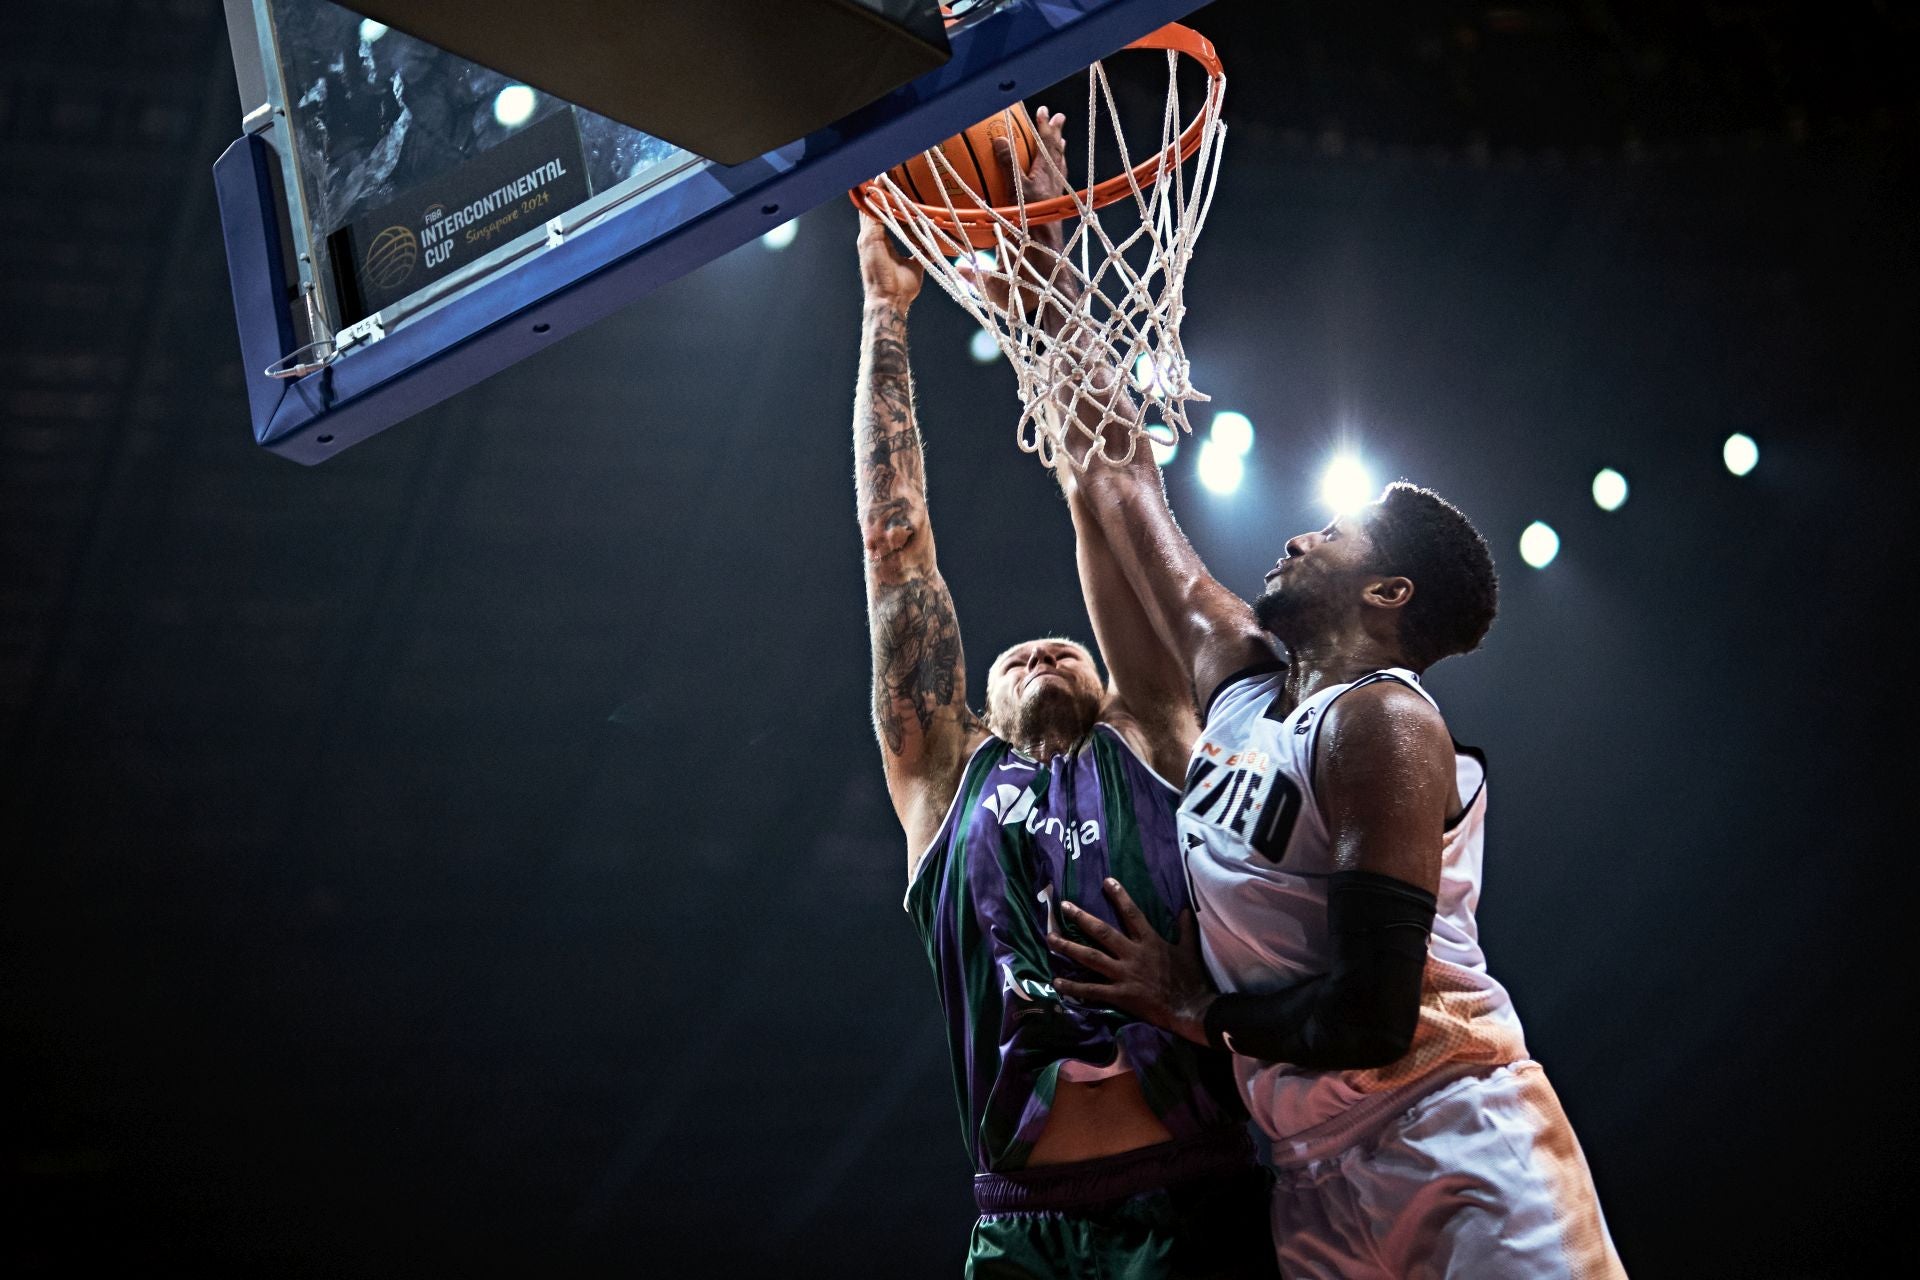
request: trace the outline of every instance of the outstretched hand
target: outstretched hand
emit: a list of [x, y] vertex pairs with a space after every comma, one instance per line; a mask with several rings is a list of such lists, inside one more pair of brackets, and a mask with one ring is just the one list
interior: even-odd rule
[[910, 305], [921, 289], [925, 269], [909, 255], [903, 255], [896, 247], [885, 227], [876, 219], [863, 211], [859, 214], [860, 228], [857, 243], [862, 281], [867, 302], [884, 302], [903, 310]]
[[1049, 933], [1049, 949], [1108, 979], [1100, 983], [1054, 978], [1055, 989], [1074, 1001], [1119, 1009], [1203, 1045], [1207, 1042], [1204, 1025], [1206, 1010], [1217, 995], [1205, 971], [1191, 910], [1181, 912], [1176, 943], [1169, 944], [1156, 931], [1118, 881], [1108, 878], [1102, 885], [1124, 928], [1124, 933], [1067, 901], [1060, 906], [1063, 913], [1095, 946], [1083, 945]]
[[[1059, 297], [1049, 297], [1049, 287], [1069, 303], [1078, 298], [1078, 281], [1068, 265], [1061, 260], [1065, 237], [1064, 221], [1028, 224], [1028, 242], [1017, 265], [1021, 310], [1047, 334], [1056, 336], [1068, 317]], [[1021, 178], [1020, 191], [1027, 206], [1065, 194], [1068, 189], [1064, 132], [1066, 117], [1043, 106], [1035, 114], [1035, 130], [1040, 142]], [[956, 271], [997, 310], [1009, 311], [1013, 290], [1009, 271], [978, 271], [972, 262], [961, 262]], [[1010, 182], [1015, 167], [1012, 142], [1002, 136], [993, 140], [994, 159]]]

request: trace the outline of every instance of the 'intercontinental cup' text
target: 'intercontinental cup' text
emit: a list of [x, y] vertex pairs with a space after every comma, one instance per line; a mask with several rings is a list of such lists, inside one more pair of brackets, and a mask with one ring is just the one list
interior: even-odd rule
[[422, 229], [421, 238], [428, 266], [434, 265], [451, 251], [451, 244], [445, 243], [457, 231], [465, 229], [464, 239], [470, 243], [483, 243], [516, 224], [522, 215], [548, 202], [544, 192], [536, 202], [527, 199], [547, 184], [567, 174], [561, 159], [555, 159], [451, 213], [434, 220]]

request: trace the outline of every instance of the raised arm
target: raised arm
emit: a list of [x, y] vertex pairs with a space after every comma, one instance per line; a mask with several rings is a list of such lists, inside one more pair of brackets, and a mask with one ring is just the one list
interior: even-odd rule
[[1108, 543], [1106, 535], [1084, 501], [1070, 466], [1056, 471], [1067, 496], [1076, 535], [1076, 559], [1082, 589], [1098, 647], [1109, 674], [1110, 690], [1106, 716], [1163, 778], [1180, 783], [1200, 727], [1190, 674], [1157, 632]]
[[[1178, 783], [1183, 778], [1200, 726], [1191, 669], [1163, 638], [1119, 560], [1074, 468], [1069, 464], [1054, 469], [1068, 503], [1076, 536], [1076, 561], [1084, 597], [1099, 649], [1110, 676], [1110, 699], [1107, 716], [1163, 777]], [[1080, 413], [1090, 426], [1098, 424], [1083, 399]], [[1056, 404], [1048, 412], [1061, 413], [1065, 408]]]
[[915, 420], [907, 343], [907, 313], [921, 285], [921, 268], [897, 258], [882, 226], [862, 214], [858, 246], [865, 299], [854, 421], [857, 504], [865, 549], [865, 572], [873, 662], [873, 712], [890, 795], [908, 841], [909, 877], [935, 834], [956, 790], [967, 756], [987, 733], [966, 703], [964, 656], [952, 599], [937, 566], [927, 505], [922, 450]]
[[[1142, 445], [1128, 465], [1093, 462], [1083, 474], [1069, 475], [1071, 465], [1056, 469], [1069, 496], [1080, 540], [1083, 581], [1098, 640], [1120, 691], [1140, 708], [1167, 707], [1171, 685], [1204, 708], [1222, 681], [1242, 669], [1276, 660], [1277, 652], [1246, 603], [1212, 577], [1173, 518], [1151, 450]], [[1077, 275], [1056, 265], [1062, 238], [1057, 224], [1035, 227], [1019, 266], [1024, 313], [1035, 317], [1049, 341], [1073, 347], [1088, 376], [1047, 408], [1051, 414], [1069, 414], [1105, 440], [1107, 457], [1126, 454], [1126, 435], [1141, 411], [1124, 377], [1078, 307]], [[1036, 122], [1042, 144], [1024, 178], [1035, 200], [1065, 191], [1064, 116], [1041, 109]], [[1007, 308], [1012, 292], [1003, 275], [960, 270], [996, 307]], [[1116, 567], [1132, 593], [1131, 603], [1105, 583], [1104, 566]], [[1158, 639], [1158, 651], [1134, 633], [1142, 619]], [[1075, 432], [1068, 437], [1076, 457], [1086, 455], [1088, 438]], [[1003, 142], [995, 148], [1001, 166], [1010, 166], [1010, 149]]]
[[[1152, 451], [1142, 442], [1129, 463], [1107, 463], [1097, 454], [1076, 480], [1075, 513], [1098, 529], [1152, 627], [1188, 682], [1199, 707], [1206, 707], [1223, 680], [1246, 668], [1276, 661], [1274, 641], [1260, 628], [1249, 605], [1213, 578], [1172, 515]], [[1106, 422], [1107, 450], [1112, 457], [1125, 454], [1124, 432], [1138, 411], [1119, 371], [1103, 361], [1095, 364], [1080, 391], [1077, 410], [1083, 419], [1099, 420], [1099, 406], [1128, 406], [1120, 421]]]

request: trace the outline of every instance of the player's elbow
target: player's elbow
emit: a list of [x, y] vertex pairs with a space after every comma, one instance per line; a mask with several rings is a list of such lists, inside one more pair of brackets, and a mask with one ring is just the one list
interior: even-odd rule
[[897, 562], [923, 540], [925, 521], [915, 513], [906, 510], [894, 509], [876, 513], [863, 520], [863, 536], [864, 552], [869, 563], [876, 566]]
[[1309, 1064], [1317, 1069], [1348, 1070], [1386, 1067], [1402, 1059], [1411, 1049], [1419, 1023], [1420, 999], [1419, 988], [1398, 989], [1401, 984], [1357, 980], [1351, 973], [1338, 973], [1326, 984], [1310, 1038], [1315, 1061]]
[[1377, 1025], [1335, 1025], [1322, 1048], [1321, 1069], [1374, 1069], [1392, 1065], [1405, 1056], [1412, 1046], [1417, 1018], [1407, 1020], [1405, 1027], [1385, 1027]]

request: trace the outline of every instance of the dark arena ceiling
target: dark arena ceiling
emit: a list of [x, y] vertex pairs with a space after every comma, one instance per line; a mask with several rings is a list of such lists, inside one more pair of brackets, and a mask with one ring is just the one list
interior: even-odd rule
[[[211, 0], [71, 0], [10, 7], [0, 28], [0, 1031], [15, 1103], [3, 1150], [15, 1215], [0, 1260], [16, 1276], [192, 1264], [211, 1274], [951, 1274], [972, 1220], [940, 1025], [922, 953], [899, 909], [900, 850], [867, 723], [867, 647], [846, 440], [859, 310], [850, 209], [824, 205], [778, 255], [752, 244], [319, 469], [296, 468], [251, 445], [209, 166], [239, 131], [222, 8]], [[1312, 514], [1309, 482], [1338, 419], [1392, 467], [1456, 496], [1503, 555], [1504, 614], [1487, 649], [1434, 680], [1451, 718], [1495, 760], [1488, 946], [1579, 1126], [1627, 1266], [1636, 1276], [1861, 1276], [1912, 1199], [1902, 1015], [1916, 995], [1901, 932], [1913, 899], [1902, 626], [1913, 530], [1917, 7], [1891, 3], [1220, 3], [1193, 16], [1231, 68], [1226, 176], [1189, 285], [1196, 381], [1252, 415], [1273, 510], [1210, 506], [1187, 472], [1169, 472], [1172, 502], [1221, 576], [1244, 587]], [[935, 514], [974, 664], [1039, 628], [1084, 633], [1065, 521], [1047, 478], [1011, 448], [1011, 379], [967, 360], [964, 316], [931, 296], [916, 311], [916, 359]], [[1531, 518], [1562, 529], [1562, 562], [1533, 575], [1508, 550]], [[1604, 518], [1584, 496], [1599, 465], [1625, 469], [1635, 496]], [[1732, 486], [1717, 450], [1733, 429], [1761, 440], [1762, 468]]]

